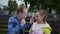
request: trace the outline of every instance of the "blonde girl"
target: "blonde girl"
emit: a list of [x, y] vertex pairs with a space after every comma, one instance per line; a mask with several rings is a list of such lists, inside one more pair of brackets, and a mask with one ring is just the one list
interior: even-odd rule
[[29, 34], [51, 34], [52, 29], [51, 28], [49, 24], [47, 23], [46, 18], [46, 13], [47, 15], [46, 10], [42, 9], [43, 10], [38, 10], [36, 13], [35, 20], [36, 18], [36, 23], [35, 21], [30, 29]]

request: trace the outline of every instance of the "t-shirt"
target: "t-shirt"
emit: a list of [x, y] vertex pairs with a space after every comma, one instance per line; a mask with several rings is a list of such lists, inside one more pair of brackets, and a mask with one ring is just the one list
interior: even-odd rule
[[51, 28], [48, 23], [42, 24], [38, 24], [36, 21], [34, 24], [33, 22], [31, 34], [44, 34], [42, 33], [46, 34], [50, 34], [51, 30]]

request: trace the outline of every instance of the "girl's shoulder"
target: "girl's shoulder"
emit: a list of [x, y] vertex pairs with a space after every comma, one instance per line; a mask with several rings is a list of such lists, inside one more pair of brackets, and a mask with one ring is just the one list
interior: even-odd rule
[[47, 29], [48, 30], [52, 30], [52, 29], [48, 23], [47, 22], [43, 28], [43, 30]]

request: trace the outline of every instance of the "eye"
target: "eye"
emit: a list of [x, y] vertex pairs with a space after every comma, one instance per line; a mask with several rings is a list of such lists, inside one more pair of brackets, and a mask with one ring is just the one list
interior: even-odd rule
[[35, 17], [40, 17], [36, 15]]

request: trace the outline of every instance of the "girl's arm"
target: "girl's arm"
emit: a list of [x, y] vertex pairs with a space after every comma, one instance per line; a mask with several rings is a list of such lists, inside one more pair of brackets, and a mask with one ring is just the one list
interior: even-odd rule
[[44, 33], [42, 34], [51, 34], [51, 30], [52, 29], [46, 28], [43, 29]]

